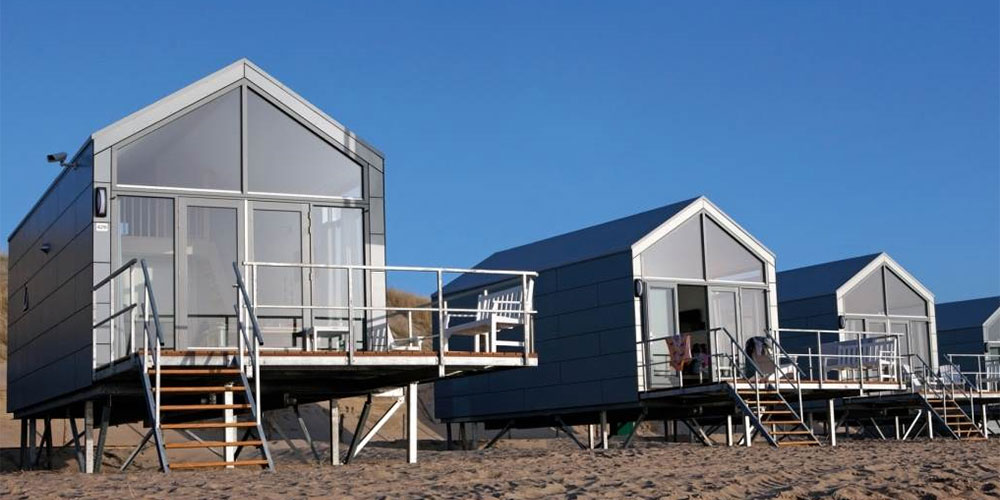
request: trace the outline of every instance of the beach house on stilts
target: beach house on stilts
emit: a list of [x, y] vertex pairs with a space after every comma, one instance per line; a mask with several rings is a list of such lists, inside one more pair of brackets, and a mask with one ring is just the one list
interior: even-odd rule
[[939, 339], [933, 294], [910, 273], [884, 252], [778, 272], [778, 306], [782, 344], [812, 385], [830, 390], [835, 388], [848, 391], [826, 409], [818, 409], [832, 420], [835, 412], [839, 414], [835, 424], [853, 421], [860, 433], [884, 439], [895, 434], [896, 439], [906, 439], [926, 431], [931, 437], [936, 432], [958, 439], [982, 439], [984, 435], [983, 405], [995, 396], [976, 387], [956, 366], [938, 364]]
[[[142, 421], [149, 428], [136, 453], [147, 443], [155, 449], [163, 471], [203, 467], [274, 466], [265, 436], [267, 410], [351, 396], [397, 391], [391, 411], [406, 406], [409, 462], [416, 461], [417, 383], [474, 372], [536, 365], [531, 331], [533, 272], [386, 266], [384, 155], [248, 60], [240, 60], [90, 135], [74, 156], [52, 155], [63, 170], [10, 236], [9, 411], [22, 422], [22, 463], [33, 462], [38, 449], [53, 450], [51, 420], [69, 418], [83, 471], [98, 471], [108, 425]], [[475, 273], [503, 283], [504, 295], [466, 308], [436, 304], [414, 307], [389, 307], [386, 303], [387, 280], [398, 273], [422, 274], [438, 292], [454, 276]], [[430, 314], [438, 318], [472, 317], [506, 340], [468, 347], [419, 335], [413, 328], [413, 314]], [[388, 416], [364, 433], [371, 404], [367, 405], [345, 459], [355, 457]], [[178, 450], [205, 449], [207, 460], [176, 460]], [[198, 439], [169, 440], [167, 431], [197, 432]], [[333, 461], [339, 461], [337, 425], [333, 422]], [[37, 424], [43, 424], [42, 441], [36, 444]], [[94, 426], [101, 428], [95, 451]], [[470, 339], [472, 330], [455, 334]]]
[[[476, 266], [525, 269], [539, 272], [535, 292], [537, 315], [534, 338], [540, 361], [538, 369], [486, 374], [435, 383], [435, 416], [450, 424], [485, 423], [487, 428], [499, 429], [498, 437], [510, 428], [557, 427], [576, 440], [572, 425], [599, 426], [600, 442], [607, 447], [609, 433], [629, 423], [656, 420], [689, 426], [690, 432], [709, 445], [713, 427], [726, 426], [727, 444], [735, 444], [734, 425], [743, 425], [741, 442], [748, 446], [757, 436], [773, 446], [807, 446], [820, 444], [803, 418], [804, 379], [782, 351], [775, 330], [778, 321], [774, 254], [706, 197], [699, 197], [495, 253]], [[446, 303], [472, 307], [499, 288], [490, 277], [466, 273], [444, 287]], [[461, 317], [444, 324], [444, 334], [464, 327]], [[628, 447], [638, 424], [624, 442]]]

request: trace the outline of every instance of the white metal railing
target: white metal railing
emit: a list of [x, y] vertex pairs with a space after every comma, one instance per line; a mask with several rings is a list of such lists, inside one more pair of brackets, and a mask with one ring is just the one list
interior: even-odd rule
[[[397, 343], [388, 328], [389, 318], [399, 314], [407, 317], [407, 337], [402, 341], [408, 346], [420, 345], [426, 340], [439, 339], [437, 350], [440, 365], [444, 365], [448, 342], [441, 341], [441, 332], [448, 316], [454, 317], [498, 314], [519, 316], [523, 319], [521, 353], [526, 363], [534, 347], [532, 321], [536, 312], [532, 307], [531, 292], [537, 273], [529, 271], [395, 266], [348, 265], [247, 261], [242, 264], [242, 274], [239, 264], [233, 263], [239, 280], [244, 272], [247, 278], [242, 289], [242, 304], [237, 304], [240, 317], [245, 317], [254, 330], [258, 345], [264, 343], [258, 319], [265, 310], [310, 312], [314, 317], [316, 312], [331, 312], [343, 315], [340, 319], [347, 324], [336, 332], [343, 341], [349, 364], [353, 364], [359, 343], [362, 350], [378, 350], [372, 348]], [[269, 285], [261, 279], [261, 269], [294, 269], [310, 276], [320, 270], [341, 271], [339, 285], [346, 285], [346, 299], [327, 304], [318, 304], [303, 298], [300, 303], [267, 304], [259, 301], [261, 289]], [[426, 305], [414, 306], [378, 306], [356, 303], [355, 286], [360, 283], [371, 283], [372, 274], [384, 274], [390, 272], [408, 272], [434, 276], [436, 280], [436, 298]], [[522, 293], [519, 306], [505, 304], [503, 311], [474, 307], [452, 307], [444, 299], [444, 275], [479, 274], [500, 277], [502, 282], [520, 287], [528, 293]], [[413, 315], [422, 313], [437, 316], [437, 332], [429, 335], [418, 335], [413, 328]], [[304, 342], [305, 351], [319, 350], [318, 333], [322, 328], [316, 326], [313, 317], [313, 325], [303, 325], [303, 335], [310, 338], [312, 342]], [[372, 342], [365, 332], [383, 326], [389, 338], [389, 343]]]
[[[832, 382], [840, 386], [846, 383], [856, 383], [860, 391], [877, 384], [883, 386], [887, 384], [901, 386], [904, 382], [904, 371], [909, 368], [906, 362], [908, 355], [901, 353], [904, 335], [900, 333], [812, 329], [783, 328], [769, 331], [768, 336], [774, 344], [780, 346], [783, 353], [795, 365], [803, 380], [817, 383], [821, 389]], [[824, 337], [834, 336], [837, 340], [824, 342]], [[792, 353], [788, 351], [789, 346], [794, 346]], [[783, 342], [776, 342], [779, 337]]]
[[1000, 355], [996, 354], [946, 354], [949, 365], [958, 366], [962, 374], [970, 385], [978, 392], [1000, 392]]

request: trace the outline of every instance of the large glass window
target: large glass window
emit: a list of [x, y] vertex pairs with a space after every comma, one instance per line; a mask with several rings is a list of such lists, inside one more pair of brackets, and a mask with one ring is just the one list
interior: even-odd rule
[[683, 223], [644, 251], [641, 258], [644, 275], [648, 277], [662, 277], [696, 279], [704, 279], [701, 228], [699, 217], [693, 217]]
[[[301, 211], [253, 210], [253, 248], [255, 261], [275, 263], [302, 263], [302, 230]], [[259, 267], [257, 288], [258, 300], [261, 304], [279, 305], [302, 305], [302, 269], [294, 267], [265, 267]], [[301, 310], [295, 309], [269, 309], [261, 308], [258, 313], [262, 326], [267, 347], [290, 347], [294, 345], [295, 338], [292, 334], [302, 330], [303, 325]]]
[[236, 302], [236, 291], [231, 287], [234, 281], [232, 264], [237, 260], [238, 239], [237, 212], [236, 208], [190, 206], [187, 210], [187, 221], [186, 238], [188, 346], [193, 347], [212, 347], [235, 346], [235, 312], [233, 307]]
[[[328, 265], [364, 265], [363, 219], [361, 210], [329, 207], [313, 207], [310, 215], [313, 259], [313, 263]], [[344, 307], [348, 306], [347, 293], [347, 270], [337, 269], [314, 269], [313, 274], [313, 304], [317, 306], [329, 306]], [[314, 317], [317, 325], [336, 325], [346, 327], [347, 312], [343, 310], [317, 310]], [[364, 306], [364, 272], [354, 272], [352, 276], [354, 304]], [[359, 320], [364, 316], [359, 310], [354, 316]]]
[[248, 155], [248, 181], [250, 190], [256, 192], [281, 193], [356, 198], [361, 198], [361, 167], [334, 147], [272, 104], [253, 92], [249, 92], [247, 101]]
[[670, 288], [653, 286], [649, 288], [647, 312], [648, 316], [648, 333], [649, 339], [647, 348], [650, 382], [650, 387], [662, 387], [670, 385], [670, 377], [675, 373], [669, 362], [670, 360], [666, 339], [675, 335], [675, 319], [674, 290]]
[[[175, 316], [174, 293], [174, 236], [174, 204], [172, 199], [125, 196], [118, 196], [119, 215], [119, 263], [124, 263], [133, 258], [145, 260], [148, 267], [150, 282], [160, 317], [164, 340], [168, 347], [174, 347], [174, 320]], [[135, 297], [142, 297], [141, 271], [137, 267], [136, 275], [137, 279], [133, 284]], [[137, 315], [140, 323], [135, 330], [142, 333], [141, 315]], [[137, 337], [136, 342], [142, 341]]]
[[731, 236], [709, 217], [705, 217], [705, 246], [708, 276], [709, 280], [739, 281], [748, 282], [764, 282], [764, 263]]
[[858, 314], [873, 314], [884, 315], [886, 311], [885, 307], [883, 290], [882, 269], [877, 269], [868, 276], [863, 279], [860, 283], [846, 293], [844, 297], [844, 312]]
[[234, 89], [161, 127], [116, 151], [117, 183], [122, 184], [241, 191], [241, 148], [240, 89]]
[[905, 283], [894, 273], [890, 270], [886, 268], [885, 273], [886, 299], [889, 315], [922, 316], [927, 316], [926, 302], [922, 299], [920, 295]]

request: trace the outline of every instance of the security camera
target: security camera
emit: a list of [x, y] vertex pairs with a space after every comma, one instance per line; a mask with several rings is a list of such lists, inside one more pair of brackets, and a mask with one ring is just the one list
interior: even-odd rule
[[51, 163], [58, 163], [63, 164], [67, 157], [67, 153], [63, 152], [56, 153], [47, 155], [47, 161]]

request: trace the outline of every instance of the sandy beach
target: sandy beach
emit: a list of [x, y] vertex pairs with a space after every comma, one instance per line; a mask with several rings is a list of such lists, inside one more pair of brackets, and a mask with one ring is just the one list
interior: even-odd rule
[[502, 440], [496, 449], [484, 451], [426, 451], [433, 444], [424, 442], [419, 465], [403, 464], [403, 450], [388, 445], [368, 450], [349, 466], [307, 465], [288, 453], [280, 454], [275, 474], [254, 470], [157, 473], [148, 453], [137, 470], [122, 474], [112, 467], [118, 457], [107, 458], [104, 473], [90, 477], [77, 473], [74, 462], [63, 463], [57, 472], [7, 472], [0, 475], [0, 498], [248, 498], [343, 497], [366, 498], [597, 498], [618, 497], [679, 499], [692, 498], [878, 498], [911, 499], [948, 498], [1000, 498], [1000, 441], [965, 443], [944, 440], [907, 442], [852, 441], [835, 448], [778, 450], [760, 444], [750, 448], [705, 447], [700, 445], [640, 441], [634, 450], [581, 451], [566, 440]]

